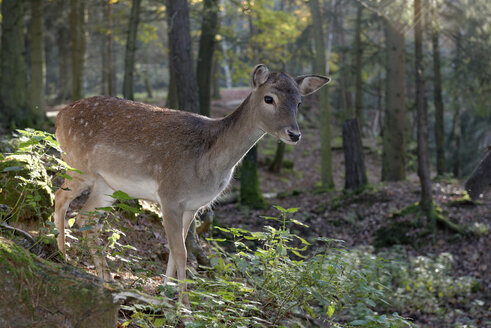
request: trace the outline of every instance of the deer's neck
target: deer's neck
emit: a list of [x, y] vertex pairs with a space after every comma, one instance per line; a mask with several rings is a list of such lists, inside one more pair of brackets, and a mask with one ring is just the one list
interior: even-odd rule
[[220, 170], [229, 170], [234, 168], [234, 167], [265, 133], [265, 132], [258, 127], [255, 121], [255, 110], [251, 107], [250, 94], [236, 110], [224, 118], [217, 120], [217, 127], [215, 136], [216, 140], [209, 153], [210, 161], [214, 162], [214, 166]]

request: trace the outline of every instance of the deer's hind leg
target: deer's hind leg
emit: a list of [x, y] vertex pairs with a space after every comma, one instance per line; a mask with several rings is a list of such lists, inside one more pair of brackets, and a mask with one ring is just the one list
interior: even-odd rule
[[65, 218], [67, 210], [71, 202], [83, 192], [91, 186], [93, 182], [93, 177], [86, 175], [82, 175], [78, 173], [70, 172], [68, 173], [73, 179], [66, 179], [60, 188], [55, 194], [55, 204], [54, 223], [59, 233], [57, 237], [57, 242], [58, 248], [65, 256]]
[[99, 277], [107, 281], [113, 280], [112, 279], [103, 250], [103, 243], [100, 242], [99, 233], [103, 225], [95, 220], [87, 226], [87, 222], [90, 216], [98, 208], [111, 206], [115, 200], [110, 196], [114, 191], [101, 177], [97, 177], [92, 188], [88, 199], [77, 217], [77, 222], [80, 227], [86, 227], [83, 232], [86, 241]]

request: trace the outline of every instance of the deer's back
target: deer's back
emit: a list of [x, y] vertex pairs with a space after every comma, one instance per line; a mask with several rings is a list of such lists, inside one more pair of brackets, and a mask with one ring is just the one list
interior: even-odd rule
[[213, 140], [209, 135], [214, 133], [213, 120], [189, 113], [166, 109], [113, 97], [104, 97], [100, 96], [81, 100], [67, 106], [59, 113], [56, 122], [56, 135], [61, 147], [65, 153], [64, 157], [68, 164], [83, 171], [88, 171], [92, 173], [109, 172], [121, 176], [153, 177], [157, 176], [165, 178], [166, 172], [175, 172], [172, 167], [186, 167], [189, 163], [189, 158], [198, 156], [209, 147], [204, 140]]

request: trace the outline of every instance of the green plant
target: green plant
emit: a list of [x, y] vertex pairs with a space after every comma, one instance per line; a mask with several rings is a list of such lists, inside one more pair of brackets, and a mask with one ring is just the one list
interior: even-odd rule
[[72, 169], [58, 157], [60, 150], [59, 146], [52, 134], [46, 132], [28, 129], [16, 131], [12, 139], [2, 141], [2, 147], [5, 151], [5, 155], [0, 155], [0, 183], [1, 187], [0, 202], [10, 208], [3, 214], [3, 220], [27, 220], [31, 218], [37, 218], [43, 221], [50, 218], [54, 199], [54, 189], [52, 181], [55, 176], [67, 177], [67, 175], [61, 172]]
[[[384, 273], [383, 261], [375, 256], [368, 256], [364, 250], [348, 250], [338, 247], [341, 241], [325, 238], [318, 238], [315, 243], [318, 251], [313, 254], [310, 250], [312, 244], [290, 231], [291, 226], [306, 226], [292, 216], [298, 209], [286, 209], [276, 206], [280, 213], [279, 217], [264, 217], [273, 224], [265, 227], [263, 231], [252, 232], [239, 228], [216, 227], [217, 233], [228, 238], [217, 237], [209, 240], [215, 247], [210, 260], [214, 275], [213, 279], [195, 275], [189, 283], [192, 312], [173, 309], [153, 308], [146, 317], [142, 310], [133, 308], [133, 318], [140, 323], [147, 319], [145, 327], [154, 327], [157, 319], [160, 326], [171, 327], [184, 318], [186, 327], [303, 327], [311, 320], [316, 320], [324, 324], [339, 327], [404, 327], [413, 325], [395, 313], [389, 315], [377, 313], [381, 309], [385, 309], [387, 290], [379, 283], [379, 276]], [[160, 289], [167, 296], [172, 296], [175, 291], [167, 286]], [[161, 314], [156, 319], [156, 312]]]

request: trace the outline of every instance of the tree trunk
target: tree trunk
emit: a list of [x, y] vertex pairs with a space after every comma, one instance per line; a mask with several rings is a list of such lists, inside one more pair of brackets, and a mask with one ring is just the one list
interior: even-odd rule
[[141, 0], [132, 0], [132, 4], [127, 38], [125, 58], [125, 68], [123, 84], [123, 97], [127, 99], [134, 100], [133, 85], [133, 80], [135, 61], [136, 42], [137, 32], [139, 21], [139, 16]]
[[432, 192], [428, 145], [428, 128], [427, 107], [425, 95], [424, 78], [423, 51], [423, 37], [422, 20], [423, 12], [421, 6], [421, 0], [415, 0], [414, 3], [415, 59], [416, 85], [417, 130], [418, 158], [418, 174], [421, 185], [421, 197], [420, 206], [424, 213], [429, 217], [431, 216], [433, 200], [432, 199]]
[[453, 174], [456, 178], [460, 177], [461, 173], [462, 164], [461, 147], [461, 131], [460, 108], [460, 103], [458, 103], [455, 108], [453, 117], [452, 132], [452, 141], [454, 153], [453, 154]]
[[153, 98], [153, 92], [150, 81], [147, 68], [141, 74], [144, 81], [145, 88], [147, 95], [148, 98], [151, 99]]
[[345, 5], [339, 1], [334, 1], [335, 7], [332, 33], [337, 36], [336, 39], [336, 44], [338, 48], [339, 60], [339, 66], [341, 71], [344, 71], [339, 78], [339, 90], [341, 101], [341, 111], [342, 109], [341, 117], [345, 120], [355, 117], [355, 113], [353, 109], [352, 95], [350, 89], [351, 71], [345, 68], [349, 66], [345, 41], [345, 28], [344, 24], [345, 18]]
[[85, 0], [70, 0], [70, 45], [71, 49], [72, 79], [72, 100], [77, 100], [83, 98], [83, 71], [85, 51]]
[[345, 163], [345, 189], [358, 190], [367, 184], [367, 180], [361, 136], [358, 120], [357, 118], [345, 121], [342, 126], [343, 144]]
[[114, 302], [113, 289], [107, 287], [97, 278], [67, 264], [62, 265], [43, 260], [27, 251], [13, 242], [0, 236], [0, 287], [2, 291], [0, 295], [0, 327], [9, 327], [116, 327], [117, 315], [119, 308], [118, 302]]
[[1, 124], [7, 127], [23, 127], [29, 119], [28, 103], [27, 96], [27, 71], [25, 59], [24, 26], [24, 1], [14, 0], [3, 0], [1, 4], [2, 19], [1, 28], [0, 69], [0, 118]]
[[361, 28], [363, 5], [358, 2], [357, 5], [357, 12], [355, 28], [355, 45], [354, 43], [355, 59], [355, 117], [358, 118], [361, 127], [363, 127], [363, 115], [362, 108], [363, 110], [362, 99], [362, 56], [361, 33]]
[[[452, 160], [453, 164], [453, 173], [454, 177], [460, 177], [461, 173], [462, 162], [461, 149], [461, 120], [460, 116], [462, 103], [460, 94], [456, 94], [458, 95], [454, 95], [454, 109], [452, 125], [452, 131], [451, 136], [453, 148]], [[461, 72], [462, 62], [462, 35], [460, 31], [457, 31], [456, 40], [456, 54], [454, 66], [455, 68], [456, 78], [458, 78]]]
[[465, 188], [472, 200], [477, 200], [482, 193], [491, 185], [491, 151], [488, 151], [487, 155], [475, 169], [466, 183]]
[[[57, 41], [56, 42], [58, 50], [58, 92], [56, 97], [57, 101], [64, 101], [72, 98], [72, 89], [70, 86], [72, 85], [71, 78], [71, 61], [70, 38], [70, 33], [69, 29], [65, 25], [61, 25], [57, 27], [56, 37]], [[60, 1], [57, 5], [59, 5], [60, 15], [68, 18], [65, 14], [66, 5], [64, 1]]]
[[200, 114], [207, 116], [210, 116], [210, 109], [211, 83], [213, 63], [213, 56], [215, 49], [215, 39], [218, 27], [218, 22], [219, 0], [203, 0], [203, 17], [201, 31], [201, 36], [199, 44], [199, 50], [197, 64], [197, 75], [196, 73], [199, 95], [199, 104]]
[[265, 202], [259, 189], [259, 179], [257, 169], [257, 144], [249, 150], [249, 151], [245, 156], [242, 162], [240, 173], [240, 181], [241, 185], [240, 192], [240, 200], [241, 204], [253, 208], [259, 209], [265, 207]]
[[[257, 164], [258, 150], [258, 146], [256, 143], [248, 152], [243, 159], [240, 172], [240, 200], [241, 204], [254, 208], [264, 208], [266, 204], [261, 194], [259, 181]], [[258, 32], [256, 27], [253, 23], [252, 13], [248, 14], [248, 19], [250, 34], [250, 39], [251, 41]], [[254, 42], [250, 41], [250, 47], [252, 50], [253, 62], [258, 62], [258, 56], [259, 50], [257, 46]], [[250, 0], [247, 0], [247, 6], [252, 9], [253, 6]]]
[[406, 163], [405, 159], [406, 151], [406, 144], [405, 135], [406, 131], [405, 88], [405, 39], [403, 34], [393, 23], [386, 19], [385, 26], [387, 56], [386, 91], [386, 101], [383, 131], [382, 179], [384, 181], [397, 181], [404, 180], [406, 176]]
[[219, 65], [218, 60], [216, 56], [214, 56], [212, 67], [212, 98], [215, 99], [220, 99], [221, 95], [220, 96], [219, 73]]
[[170, 64], [174, 72], [174, 78], [176, 83], [178, 103], [179, 109], [195, 113], [199, 113], [198, 89], [193, 67], [190, 31], [189, 14], [189, 8], [186, 0], [167, 0], [167, 6], [168, 22], [170, 49]]
[[436, 149], [437, 175], [441, 176], [446, 172], [444, 129], [444, 106], [442, 98], [442, 86], [440, 66], [439, 33], [439, 29], [437, 11], [435, 7], [436, 3], [431, 7], [432, 15], [431, 20], [432, 26], [431, 30], [432, 34], [433, 57], [434, 79], [434, 94], [435, 116], [435, 133]]
[[[319, 95], [320, 119], [321, 154], [321, 183], [324, 188], [334, 188], [334, 182], [332, 172], [332, 158], [330, 142], [331, 136], [331, 129], [330, 122], [331, 116], [329, 107], [328, 88], [323, 88], [318, 91]], [[326, 75], [326, 59], [324, 43], [324, 35], [320, 9], [318, 0], [310, 0], [310, 8], [314, 26], [315, 55], [314, 64], [314, 71], [320, 75]]]
[[172, 66], [170, 66], [169, 69], [169, 81], [167, 97], [166, 102], [166, 106], [167, 108], [176, 109], [178, 108], [178, 104], [177, 91], [176, 83], [174, 75], [175, 74], [173, 68], [172, 70]]
[[103, 52], [104, 52], [103, 71], [104, 90], [104, 94], [108, 95], [113, 96], [117, 95], [116, 84], [116, 80], [115, 71], [113, 65], [113, 50], [112, 31], [113, 27], [112, 20], [112, 4], [109, 2], [107, 2], [104, 9], [104, 21], [106, 26], [105, 30], [104, 41], [105, 46]]
[[283, 160], [285, 149], [285, 143], [283, 142], [279, 142], [277, 148], [274, 159], [269, 168], [271, 172], [279, 174], [281, 171]]
[[30, 30], [31, 52], [31, 74], [30, 97], [31, 117], [37, 121], [45, 119], [45, 70], [44, 47], [44, 41], [43, 36], [44, 32], [43, 15], [43, 0], [31, 0], [31, 23]]

